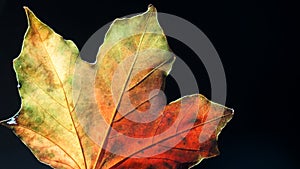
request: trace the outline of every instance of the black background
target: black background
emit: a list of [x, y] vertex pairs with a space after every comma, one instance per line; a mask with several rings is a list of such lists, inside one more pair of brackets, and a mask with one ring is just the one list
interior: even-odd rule
[[[208, 37], [214, 45], [223, 63], [227, 79], [227, 106], [235, 109], [235, 116], [221, 134], [219, 140], [220, 156], [205, 160], [197, 167], [204, 169], [254, 169], [293, 169], [300, 168], [297, 158], [299, 147], [297, 125], [299, 110], [295, 96], [297, 95], [296, 82], [299, 78], [297, 74], [297, 63], [295, 50], [297, 46], [294, 22], [299, 22], [295, 11], [296, 5], [286, 1], [237, 0], [227, 1], [199, 1], [198, 3], [185, 1], [153, 1], [149, 2], [139, 1], [122, 1], [90, 2], [86, 0], [82, 1], [27, 1], [1, 0], [0, 5], [0, 100], [0, 119], [2, 120], [10, 117], [16, 113], [20, 106], [20, 99], [18, 95], [16, 78], [12, 66], [12, 61], [20, 52], [23, 38], [27, 25], [23, 5], [28, 6], [44, 22], [65, 38], [73, 40], [80, 50], [89, 37], [102, 26], [118, 17], [134, 13], [146, 11], [148, 4], [152, 3], [158, 11], [172, 14], [184, 18], [199, 27]], [[0, 126], [0, 169], [15, 169], [50, 168], [38, 162], [32, 154], [10, 130]], [[180, 58], [186, 61], [195, 74], [198, 81], [200, 92], [210, 98], [210, 86], [205, 68], [197, 57], [187, 46], [169, 37], [169, 42], [172, 49]], [[170, 101], [178, 97], [176, 85], [172, 78], [167, 79], [166, 93]]]

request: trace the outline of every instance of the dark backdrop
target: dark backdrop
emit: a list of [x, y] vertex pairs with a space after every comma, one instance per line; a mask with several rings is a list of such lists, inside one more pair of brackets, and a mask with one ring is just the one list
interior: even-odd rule
[[[298, 120], [296, 115], [299, 111], [296, 98], [296, 81], [300, 76], [296, 75], [297, 67], [295, 48], [297, 43], [294, 39], [296, 30], [293, 26], [293, 22], [298, 22], [293, 4], [287, 1], [238, 0], [224, 1], [199, 1], [198, 3], [185, 1], [153, 1], [149, 2], [137, 1], [122, 1], [90, 2], [86, 0], [77, 2], [73, 1], [66, 2], [58, 1], [30, 1], [0, 0], [0, 7], [0, 99], [0, 120], [5, 119], [15, 114], [20, 106], [20, 99], [17, 92], [17, 84], [11, 61], [20, 53], [23, 36], [27, 27], [25, 15], [22, 6], [27, 6], [33, 10], [38, 17], [66, 39], [72, 39], [80, 49], [91, 35], [102, 26], [118, 17], [134, 13], [146, 11], [148, 4], [152, 3], [159, 11], [179, 16], [191, 22], [200, 28], [208, 37], [214, 45], [219, 54], [225, 69], [227, 80], [227, 106], [235, 109], [235, 116], [219, 137], [220, 156], [205, 160], [197, 167], [204, 169], [216, 169], [220, 168], [227, 169], [295, 169], [300, 167], [296, 160], [299, 148], [296, 129]], [[38, 162], [32, 154], [12, 132], [4, 127], [0, 127], [0, 169], [15, 169], [50, 168]], [[191, 50], [179, 41], [169, 38], [170, 46], [179, 57], [186, 61], [196, 75], [200, 92], [210, 98], [210, 86], [207, 74], [201, 62]], [[172, 78], [167, 78], [166, 92], [169, 100], [173, 100], [178, 96], [176, 84]]]

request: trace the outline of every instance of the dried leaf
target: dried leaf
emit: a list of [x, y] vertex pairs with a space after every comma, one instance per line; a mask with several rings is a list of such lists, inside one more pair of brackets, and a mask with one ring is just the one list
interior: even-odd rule
[[29, 9], [25, 8], [28, 19], [29, 27], [24, 39], [22, 51], [19, 57], [14, 60], [14, 66], [20, 86], [19, 90], [22, 101], [22, 106], [19, 112], [13, 117], [6, 121], [2, 121], [1, 124], [11, 128], [15, 133], [31, 150], [39, 160], [55, 168], [81, 169], [119, 168], [187, 168], [199, 163], [202, 159], [218, 155], [217, 138], [221, 130], [232, 117], [233, 110], [211, 102], [201, 95], [197, 94], [183, 97], [167, 105], [162, 91], [166, 77], [171, 70], [175, 58], [170, 50], [165, 36], [157, 20], [156, 8], [149, 6], [148, 11], [132, 18], [115, 20], [107, 33], [103, 44], [100, 48], [95, 65], [81, 60], [78, 49], [72, 41], [65, 40], [37, 18]]

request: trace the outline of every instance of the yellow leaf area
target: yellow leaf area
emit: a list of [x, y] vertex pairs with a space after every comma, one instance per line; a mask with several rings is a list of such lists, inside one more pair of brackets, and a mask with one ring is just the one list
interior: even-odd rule
[[199, 163], [202, 159], [218, 155], [217, 138], [222, 129], [233, 116], [233, 110], [210, 101], [200, 94], [196, 94], [183, 97], [166, 105], [165, 97], [161, 94], [164, 88], [165, 79], [171, 70], [175, 57], [169, 48], [166, 37], [158, 22], [156, 9], [151, 5], [145, 13], [130, 18], [118, 19], [113, 22], [105, 37], [104, 41], [99, 50], [96, 64], [88, 63], [80, 59], [78, 49], [72, 41], [66, 40], [38, 19], [29, 9], [25, 7], [29, 26], [24, 39], [22, 51], [18, 58], [14, 59], [14, 66], [19, 84], [19, 91], [22, 101], [22, 106], [19, 112], [13, 117], [0, 123], [12, 129], [15, 133], [30, 149], [40, 161], [54, 168], [69, 169], [143, 168], [147, 169], [154, 168], [189, 168]]

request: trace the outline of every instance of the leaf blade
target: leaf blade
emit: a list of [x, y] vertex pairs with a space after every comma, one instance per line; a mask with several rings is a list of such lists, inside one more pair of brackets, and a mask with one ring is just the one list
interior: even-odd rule
[[[112, 156], [112, 159], [108, 154], [107, 165], [103, 168], [146, 168], [151, 166], [156, 168], [160, 168], [159, 164], [154, 163], [148, 160], [153, 158], [160, 164], [164, 163], [165, 159], [175, 162], [172, 168], [179, 168], [183, 164], [187, 165], [190, 167], [197, 164], [203, 159], [213, 157], [219, 154], [217, 146], [217, 138], [224, 126], [229, 122], [233, 115], [233, 110], [209, 101], [202, 95], [193, 95], [189, 96], [186, 96], [167, 105], [162, 116], [157, 119], [160, 123], [150, 123], [143, 125], [133, 124], [133, 122], [125, 121], [119, 123], [116, 127], [130, 123], [128, 126], [135, 126], [140, 133], [144, 133], [143, 137], [149, 137], [148, 129], [159, 128], [159, 131], [152, 135], [150, 134], [156, 140], [144, 140], [144, 143], [132, 140], [128, 141], [128, 137], [123, 136], [115, 137], [110, 140], [110, 146], [114, 147], [118, 144], [123, 146], [118, 147], [120, 154], [125, 154], [122, 156]], [[118, 131], [126, 135], [135, 136], [125, 131]], [[182, 112], [178, 109], [180, 106], [183, 110]]]
[[[31, 148], [34, 155], [40, 160], [54, 167], [60, 166], [64, 166], [68, 168], [74, 168], [83, 169], [87, 168], [91, 160], [86, 160], [88, 149], [84, 150], [83, 146], [91, 145], [91, 141], [84, 136], [84, 132], [77, 120], [74, 114], [74, 105], [72, 99], [72, 79], [75, 63], [78, 58], [78, 49], [72, 41], [65, 40], [37, 18], [26, 6], [25, 10], [28, 20], [28, 29], [25, 36], [21, 53], [14, 61], [14, 68], [17, 74], [18, 81], [20, 85], [19, 92], [22, 99], [22, 106], [17, 115], [16, 124], [7, 125], [14, 130], [15, 134], [19, 136], [26, 145]], [[64, 156], [68, 156], [73, 162], [63, 162]], [[57, 153], [51, 153], [46, 159], [45, 155], [51, 150]], [[52, 144], [52, 148], [47, 148], [47, 144], [44, 145], [45, 142]], [[27, 139], [33, 135], [38, 139]], [[72, 140], [72, 144], [68, 143], [68, 140]], [[27, 136], [26, 133], [33, 134]], [[92, 154], [88, 154], [89, 158]]]

